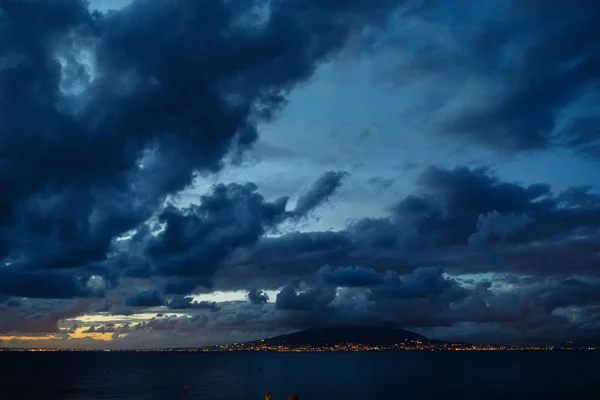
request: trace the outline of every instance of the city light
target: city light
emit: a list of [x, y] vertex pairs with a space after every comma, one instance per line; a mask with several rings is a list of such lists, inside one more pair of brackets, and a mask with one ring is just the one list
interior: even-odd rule
[[317, 346], [301, 345], [269, 344], [263, 340], [254, 342], [228, 344], [222, 345], [179, 348], [139, 349], [135, 350], [127, 349], [115, 350], [79, 349], [25, 348], [21, 349], [13, 348], [2, 348], [1, 351], [41, 352], [58, 351], [79, 352], [83, 351], [108, 352], [235, 352], [307, 352], [315, 353], [330, 352], [390, 352], [419, 351], [423, 352], [444, 351], [600, 351], [600, 347], [575, 347], [496, 345], [482, 344], [478, 345], [450, 343], [425, 343], [418, 341], [405, 341], [401, 343], [390, 345], [370, 345], [347, 343], [332, 345]]

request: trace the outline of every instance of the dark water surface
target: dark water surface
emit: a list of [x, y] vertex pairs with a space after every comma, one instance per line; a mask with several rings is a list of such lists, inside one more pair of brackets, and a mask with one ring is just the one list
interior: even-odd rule
[[[554, 353], [496, 352], [444, 353], [302, 353], [298, 354], [266, 353], [5, 353], [0, 353], [0, 399], [55, 400], [111, 399], [176, 399], [197, 400], [264, 399], [265, 391], [272, 390], [274, 400], [285, 400], [288, 394], [297, 393], [301, 400], [460, 399], [600, 399], [600, 353], [558, 352]], [[188, 396], [183, 395], [183, 385], [188, 385]]]

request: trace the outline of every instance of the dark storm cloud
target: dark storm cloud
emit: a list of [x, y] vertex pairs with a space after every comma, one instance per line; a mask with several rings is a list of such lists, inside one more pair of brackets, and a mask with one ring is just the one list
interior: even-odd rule
[[[416, 230], [416, 242], [423, 246], [430, 245], [441, 248], [477, 243], [518, 245], [536, 241], [568, 239], [576, 235], [595, 235], [600, 225], [600, 197], [584, 188], [573, 188], [558, 194], [553, 193], [547, 185], [541, 184], [524, 185], [501, 181], [488, 170], [459, 167], [449, 170], [431, 167], [419, 177], [419, 192], [404, 199], [395, 208], [394, 218], [410, 222], [409, 226]], [[572, 191], [583, 192], [585, 196], [571, 196]]]
[[275, 304], [278, 309], [285, 310], [290, 310], [307, 311], [311, 310], [319, 312], [324, 311], [335, 298], [335, 288], [310, 288], [306, 290], [301, 290], [301, 281], [296, 280], [283, 287], [277, 296]]
[[336, 232], [295, 232], [275, 237], [263, 238], [254, 245], [243, 249], [238, 249], [233, 254], [222, 270], [217, 272], [214, 283], [224, 288], [244, 290], [248, 287], [260, 287], [264, 289], [278, 289], [295, 277], [307, 278], [313, 276], [315, 271], [320, 267], [326, 264], [339, 265], [348, 263], [349, 254], [353, 248], [353, 243], [350, 237], [344, 233]]
[[[2, 20], [0, 84], [0, 162], [2, 166], [0, 174], [0, 256], [14, 267], [26, 270], [76, 268], [108, 263], [104, 278], [116, 267], [136, 276], [148, 270], [143, 260], [110, 257], [115, 238], [138, 227], [156, 212], [167, 196], [189, 185], [197, 172], [217, 172], [227, 154], [237, 155], [256, 141], [256, 123], [273, 118], [285, 103], [287, 93], [298, 83], [310, 77], [317, 64], [342, 47], [347, 38], [369, 24], [380, 22], [400, 1], [380, 0], [372, 2], [271, 2], [264, 23], [252, 23], [254, 3], [243, 1], [136, 1], [121, 10], [104, 14], [90, 13], [84, 0], [9, 0], [2, 3], [0, 13]], [[175, 210], [162, 211], [163, 222], [173, 222], [178, 218]], [[173, 265], [155, 250], [161, 272]], [[64, 292], [76, 297], [81, 294], [70, 286]], [[58, 289], [40, 288], [40, 293]]]
[[200, 301], [202, 302], [193, 301], [193, 297], [179, 296], [173, 296], [167, 303], [168, 308], [177, 310], [192, 309], [200, 309], [217, 310], [218, 308], [217, 303], [210, 301]]
[[186, 294], [191, 292], [199, 285], [203, 286], [207, 288], [211, 288], [212, 284], [207, 281], [205, 282], [183, 278], [167, 278], [161, 286], [161, 290], [166, 294], [178, 294], [176, 295]]
[[[277, 325], [281, 328], [295, 329], [344, 323], [378, 325], [402, 327], [429, 327], [450, 326], [475, 323], [471, 333], [479, 332], [491, 324], [496, 326], [497, 338], [508, 339], [520, 334], [529, 339], [544, 337], [546, 329], [556, 337], [567, 337], [591, 332], [586, 321], [573, 322], [556, 312], [568, 307], [579, 307], [586, 317], [600, 299], [598, 293], [600, 283], [550, 278], [525, 279], [507, 275], [506, 284], [500, 278], [499, 283], [505, 285], [493, 289], [491, 281], [481, 281], [477, 284], [463, 285], [453, 278], [445, 275], [441, 268], [420, 268], [409, 274], [399, 274], [394, 271], [383, 271], [377, 281], [361, 288], [346, 286], [339, 287], [336, 291], [321, 282], [311, 286], [296, 280], [284, 286], [278, 295], [274, 310], [264, 308], [262, 318], [252, 317], [253, 323]], [[343, 275], [348, 268], [330, 268], [331, 273]], [[230, 326], [234, 327], [238, 322], [230, 321]]]
[[30, 334], [59, 333], [59, 322], [65, 319], [77, 317], [89, 311], [91, 305], [89, 301], [80, 299], [76, 300], [56, 300], [34, 299], [20, 300], [18, 307], [9, 306], [7, 307], [0, 305], [0, 333], [7, 334], [14, 334], [23, 333]]
[[368, 218], [353, 222], [345, 230], [334, 232], [298, 232], [260, 240], [255, 246], [239, 251], [219, 279], [220, 284], [235, 288], [248, 284], [265, 288], [278, 288], [296, 276], [311, 282], [315, 280], [314, 271], [325, 265], [336, 267], [356, 265], [374, 269], [350, 269], [341, 276], [342, 270], [336, 270], [336, 275], [322, 271], [320, 278], [333, 283], [355, 278], [357, 287], [363, 278], [376, 279], [373, 272], [391, 268], [403, 273], [425, 266], [443, 266], [450, 272], [520, 272], [539, 275], [563, 274], [579, 272], [598, 275], [597, 267], [600, 220], [600, 197], [589, 188], [575, 187], [556, 194], [545, 184], [526, 185], [502, 181], [488, 169], [459, 167], [448, 169], [429, 167], [419, 177], [417, 190], [391, 207], [389, 217], [376, 219]]
[[[442, 268], [420, 268], [410, 274], [402, 275], [390, 270], [380, 273], [364, 268], [328, 268], [319, 270], [318, 275], [326, 274], [338, 277], [351, 277], [344, 282], [338, 278], [335, 284], [339, 289], [331, 287], [331, 282], [319, 278], [315, 286], [307, 286], [298, 281], [294, 281], [284, 287], [277, 296], [276, 307], [281, 310], [303, 313], [299, 321], [306, 324], [321, 323], [336, 324], [340, 322], [403, 326], [446, 324], [445, 318], [452, 306], [457, 306], [472, 293], [451, 278], [444, 277]], [[365, 280], [357, 281], [358, 270], [369, 277]]]
[[139, 307], [150, 307], [163, 306], [164, 300], [159, 293], [153, 290], [142, 290], [128, 296], [125, 301], [126, 306]]
[[326, 173], [315, 182], [310, 190], [301, 198], [303, 206], [292, 211], [286, 211], [287, 197], [282, 197], [272, 202], [267, 202], [257, 191], [257, 186], [252, 183], [241, 184], [215, 185], [209, 194], [201, 196], [198, 205], [192, 205], [185, 209], [181, 209], [170, 206], [164, 209], [158, 216], [158, 222], [163, 224], [163, 229], [157, 234], [152, 233], [150, 229], [145, 229], [146, 238], [142, 239], [142, 262], [149, 270], [144, 270], [143, 266], [136, 265], [133, 274], [141, 276], [159, 275], [172, 278], [161, 287], [166, 293], [183, 294], [191, 292], [197, 285], [211, 286], [211, 278], [236, 249], [253, 245], [268, 232], [275, 231], [278, 225], [289, 219], [294, 219], [307, 213], [316, 207], [339, 187], [343, 173]]
[[300, 216], [304, 215], [324, 202], [341, 186], [341, 180], [348, 174], [345, 172], [339, 172], [329, 171], [319, 178], [313, 185], [309, 191], [298, 199], [294, 212]]
[[[600, 154], [598, 146], [600, 135], [597, 109], [600, 102], [596, 88], [600, 80], [600, 28], [597, 23], [600, 13], [597, 2], [585, 0], [568, 1], [551, 0], [542, 2], [530, 1], [515, 1], [503, 3], [471, 3], [467, 6], [448, 8], [447, 2], [439, 1], [433, 3], [446, 9], [458, 22], [449, 24], [443, 19], [447, 42], [428, 42], [423, 34], [416, 50], [398, 69], [397, 76], [402, 82], [413, 82], [418, 79], [436, 79], [443, 83], [434, 89], [453, 87], [448, 102], [458, 106], [446, 114], [436, 128], [440, 133], [464, 138], [503, 152], [513, 152], [544, 149], [554, 146], [563, 146], [597, 158]], [[426, 23], [440, 24], [439, 15], [433, 11]], [[475, 87], [475, 93], [468, 92]]]
[[247, 296], [250, 303], [255, 304], [264, 304], [268, 303], [269, 297], [264, 291], [256, 289], [252, 289], [248, 292]]
[[375, 270], [367, 268], [361, 267], [334, 268], [327, 266], [319, 269], [317, 273], [317, 280], [326, 285], [336, 286], [355, 287], [367, 286], [374, 285], [380, 282], [381, 278]]
[[[348, 252], [352, 245], [351, 238], [343, 233], [333, 232], [308, 232], [304, 233], [294, 232], [274, 238], [268, 238], [262, 239], [254, 249], [255, 253], [251, 254], [252, 258], [258, 260], [263, 260], [265, 264], [274, 262], [283, 264], [296, 261], [300, 263], [313, 259], [317, 259], [319, 264], [326, 264], [328, 260], [332, 260], [338, 255], [342, 257]], [[290, 254], [298, 257], [295, 259], [289, 259]]]
[[[199, 316], [151, 322], [147, 329], [173, 329], [191, 333], [194, 329], [254, 329], [260, 331], [295, 329], [341, 324], [361, 324], [416, 328], [457, 327], [462, 337], [479, 338], [486, 337], [501, 341], [545, 340], [551, 343], [558, 338], [579, 337], [597, 332], [600, 327], [594, 324], [591, 310], [599, 303], [600, 283], [591, 276], [598, 275], [600, 197], [587, 187], [575, 187], [556, 193], [544, 184], [525, 185], [502, 181], [489, 170], [460, 167], [449, 169], [430, 167], [420, 175], [416, 191], [391, 207], [388, 218], [358, 220], [339, 232], [290, 233], [278, 237], [262, 238], [249, 247], [237, 249], [217, 272], [215, 286], [221, 290], [250, 287], [281, 288], [274, 304], [267, 303], [253, 309], [244, 308], [253, 304], [223, 306], [213, 318]], [[493, 281], [466, 280], [451, 275], [466, 273], [491, 272]], [[579, 314], [578, 320], [572, 320], [567, 316], [573, 309]], [[578, 273], [585, 278], [573, 278]]]
[[[598, 276], [600, 272], [597, 266], [600, 252], [600, 237], [596, 234], [588, 237], [575, 237], [559, 241], [550, 241], [534, 242], [523, 245], [499, 248], [494, 250], [496, 254], [486, 267], [487, 270], [496, 271], [518, 271], [524, 273], [537, 275], [562, 274], [572, 274], [579, 273], [594, 276]], [[468, 266], [463, 269], [468, 271]], [[468, 258], [465, 263], [469, 262]]]
[[64, 299], [76, 297], [94, 297], [103, 295], [103, 290], [92, 285], [90, 281], [79, 276], [72, 271], [28, 271], [13, 267], [2, 267], [0, 270], [0, 294], [11, 296], [16, 296], [32, 298], [49, 298]]
[[[503, 275], [492, 282], [483, 280], [466, 284], [448, 275], [440, 268], [419, 268], [410, 273], [400, 274], [392, 270], [380, 271], [379, 276], [368, 285], [356, 286], [355, 281], [349, 281], [346, 286], [333, 287], [321, 279], [314, 279], [312, 284], [295, 279], [281, 289], [274, 304], [268, 303], [259, 307], [247, 302], [221, 302], [219, 309], [209, 314], [158, 317], [131, 327], [128, 331], [132, 341], [151, 332], [160, 336], [187, 332], [191, 334], [221, 332], [225, 334], [246, 332], [245, 339], [254, 338], [250, 332], [263, 332], [262, 336], [270, 336], [270, 332], [282, 332], [310, 327], [334, 326], [341, 324], [363, 324], [417, 329], [447, 327], [456, 327], [453, 335], [477, 339], [486, 338], [501, 341], [540, 341], [551, 343], [561, 339], [577, 337], [595, 332], [593, 317], [595, 308], [599, 300], [600, 282], [589, 280], [535, 277], [523, 277], [517, 274]], [[329, 268], [328, 273], [335, 276], [343, 276], [351, 271], [363, 268]], [[577, 313], [578, 319], [570, 320], [566, 315]], [[210, 341], [217, 342], [223, 340], [215, 338]]]
[[[194, 177], [219, 171], [229, 156], [234, 162], [257, 140], [256, 125], [274, 119], [285, 104], [289, 92], [368, 24], [381, 22], [401, 0], [271, 1], [261, 24], [253, 19], [253, 1], [135, 1], [124, 9], [106, 14], [90, 14], [84, 1], [5, 0], [0, 6], [0, 126], [0, 332], [59, 332], [58, 322], [91, 311], [125, 315], [158, 306], [192, 315], [159, 317], [137, 325], [93, 327], [88, 331], [150, 336], [161, 332], [194, 335], [203, 330], [253, 329], [263, 331], [344, 323], [377, 324], [402, 327], [427, 327], [477, 324], [497, 326], [513, 334], [539, 335], [544, 329], [560, 336], [598, 327], [590, 311], [600, 303], [597, 278], [600, 249], [600, 197], [591, 187], [574, 187], [558, 193], [545, 183], [529, 185], [501, 180], [486, 168], [428, 168], [420, 175], [415, 191], [390, 207], [388, 216], [356, 220], [340, 231], [280, 233], [282, 223], [295, 223], [325, 202], [339, 187], [346, 173], [331, 171], [320, 177], [289, 212], [286, 197], [267, 201], [253, 183], [218, 185], [185, 209], [164, 202], [192, 183]], [[459, 77], [490, 75], [492, 100], [461, 102], [437, 130], [509, 152], [564, 146], [597, 157], [597, 118], [582, 111], [599, 103], [593, 88], [598, 79], [598, 9], [583, 1], [540, 4], [513, 1], [511, 18], [493, 18], [475, 35], [466, 24], [465, 51], [451, 58], [443, 45], [419, 51], [418, 62], [406, 68], [423, 75], [451, 71]], [[222, 303], [198, 302], [185, 295], [199, 290], [251, 289], [247, 301]], [[453, 274], [490, 272], [495, 281], [465, 281]], [[280, 289], [273, 305], [262, 290]], [[583, 316], [578, 321], [564, 314], [573, 307]], [[370, 182], [385, 189], [391, 181], [388, 177]], [[557, 120], [570, 107], [571, 118]], [[102, 296], [102, 304], [90, 300]]]
[[393, 271], [387, 271], [380, 282], [382, 282], [371, 292], [371, 298], [392, 298], [396, 299], [419, 298], [435, 298], [449, 303], [455, 301], [463, 299], [468, 295], [468, 291], [463, 288], [457, 281], [443, 276], [443, 270], [440, 268], [433, 268], [420, 268], [416, 270], [410, 275], [402, 276]]
[[193, 205], [184, 210], [169, 206], [159, 214], [159, 222], [164, 224], [164, 230], [155, 237], [150, 237], [144, 252], [155, 273], [168, 276], [178, 275], [183, 276], [210, 276], [234, 248], [255, 243], [266, 231], [284, 220], [288, 214], [286, 210], [287, 198], [281, 198], [272, 203], [266, 202], [262, 196], [256, 192], [257, 186], [251, 183], [244, 185], [233, 184], [215, 186], [211, 194], [202, 196], [199, 206]]
[[489, 238], [494, 236], [503, 239], [523, 228], [530, 222], [529, 218], [523, 215], [507, 214], [502, 214], [495, 211], [485, 214], [480, 214], [477, 225], [477, 231], [469, 237], [468, 241], [470, 245], [480, 245], [486, 242]]

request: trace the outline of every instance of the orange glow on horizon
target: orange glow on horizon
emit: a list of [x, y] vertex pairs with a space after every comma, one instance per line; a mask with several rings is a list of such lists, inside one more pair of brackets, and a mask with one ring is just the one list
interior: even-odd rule
[[96, 332], [92, 333], [84, 333], [85, 328], [79, 328], [74, 332], [69, 334], [69, 339], [82, 339], [86, 338], [95, 340], [104, 341], [110, 341], [114, 339], [112, 339], [113, 333], [100, 333]]
[[[88, 328], [79, 328], [74, 332], [68, 333], [66, 338], [54, 334], [40, 335], [32, 336], [34, 335], [8, 335], [0, 336], [0, 342], [5, 342], [4, 345], [19, 342], [27, 342], [31, 341], [38, 342], [42, 342], [47, 341], [56, 344], [56, 340], [63, 342], [73, 339], [87, 339], [104, 342], [108, 342], [113, 340], [113, 333], [103, 333], [95, 332], [91, 333], [83, 332]], [[125, 334], [118, 335], [122, 338]]]

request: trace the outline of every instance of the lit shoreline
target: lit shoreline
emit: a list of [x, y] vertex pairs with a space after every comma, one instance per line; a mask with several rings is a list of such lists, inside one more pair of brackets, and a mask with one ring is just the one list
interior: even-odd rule
[[229, 344], [224, 345], [178, 348], [130, 349], [75, 349], [53, 348], [0, 348], [0, 352], [183, 352], [206, 353], [241, 352], [267, 352], [290, 353], [320, 353], [343, 352], [416, 352], [481, 351], [600, 351], [600, 347], [568, 347], [546, 346], [518, 346], [496, 345], [472, 345], [447, 343], [441, 344], [413, 343], [405, 343], [383, 346], [372, 345], [342, 344], [329, 346], [277, 345], [273, 345], [257, 342]]

